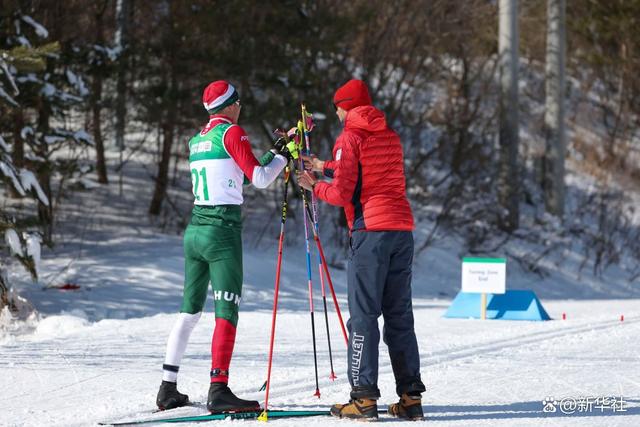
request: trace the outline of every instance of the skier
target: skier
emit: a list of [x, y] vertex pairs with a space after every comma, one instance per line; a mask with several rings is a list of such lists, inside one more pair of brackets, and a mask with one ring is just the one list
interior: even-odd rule
[[195, 206], [184, 236], [185, 272], [183, 299], [178, 318], [169, 336], [163, 370], [163, 378], [156, 400], [159, 409], [170, 409], [188, 404], [188, 396], [177, 391], [177, 379], [180, 363], [192, 331], [201, 316], [207, 295], [209, 281], [212, 285], [215, 307], [215, 324], [211, 347], [212, 358], [207, 408], [212, 412], [259, 410], [259, 402], [237, 398], [228, 387], [229, 369], [235, 341], [239, 306], [242, 294], [243, 272], [241, 232], [241, 205], [243, 201], [242, 186], [246, 179], [259, 188], [264, 188], [274, 181], [287, 163], [290, 155], [281, 141], [258, 161], [253, 155], [248, 137], [243, 129], [237, 124], [241, 109], [238, 91], [226, 81], [214, 81], [205, 88], [202, 101], [210, 116], [207, 125], [189, 141], [189, 158]]
[[[399, 402], [389, 406], [389, 413], [402, 418], [418, 420], [423, 418], [421, 394], [426, 389], [421, 380], [419, 354], [414, 328], [411, 295], [414, 220], [406, 195], [402, 148], [399, 136], [388, 127], [383, 113], [372, 105], [367, 87], [363, 81], [353, 79], [336, 91], [333, 100], [338, 118], [344, 127], [333, 149], [333, 161], [323, 161], [314, 156], [304, 156], [306, 172], [298, 173], [298, 183], [324, 202], [344, 208], [350, 232], [350, 254], [348, 264], [348, 301], [350, 317], [347, 326], [349, 331], [348, 372], [351, 390], [349, 403], [332, 405], [331, 414], [341, 418], [378, 419], [377, 403], [380, 393], [377, 384], [378, 375], [379, 315], [384, 317], [383, 338], [389, 349]], [[317, 181], [310, 171], [333, 178], [333, 182]]]

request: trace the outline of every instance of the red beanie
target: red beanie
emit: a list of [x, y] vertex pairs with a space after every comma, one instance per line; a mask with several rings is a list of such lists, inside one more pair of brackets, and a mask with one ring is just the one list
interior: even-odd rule
[[206, 110], [213, 114], [236, 102], [240, 98], [234, 86], [227, 82], [222, 80], [218, 80], [209, 84], [205, 89], [203, 93], [202, 100], [204, 106]]
[[352, 79], [342, 86], [335, 92], [333, 100], [335, 106], [347, 110], [360, 106], [369, 105], [372, 103], [367, 86], [362, 80]]

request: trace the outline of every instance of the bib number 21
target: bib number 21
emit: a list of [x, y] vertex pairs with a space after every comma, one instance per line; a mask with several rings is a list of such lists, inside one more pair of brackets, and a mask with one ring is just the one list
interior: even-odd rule
[[193, 192], [196, 200], [200, 201], [199, 188], [201, 181], [202, 183], [203, 189], [202, 193], [205, 201], [208, 201], [209, 199], [208, 187], [207, 182], [206, 167], [202, 167], [200, 171], [194, 168], [191, 171], [193, 186]]

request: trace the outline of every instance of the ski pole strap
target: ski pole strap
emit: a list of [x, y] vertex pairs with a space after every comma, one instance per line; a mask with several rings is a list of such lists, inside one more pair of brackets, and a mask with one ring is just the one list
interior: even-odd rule
[[224, 377], [228, 377], [229, 375], [229, 370], [225, 370], [216, 368], [217, 369], [212, 369], [210, 372], [210, 376], [211, 378]]

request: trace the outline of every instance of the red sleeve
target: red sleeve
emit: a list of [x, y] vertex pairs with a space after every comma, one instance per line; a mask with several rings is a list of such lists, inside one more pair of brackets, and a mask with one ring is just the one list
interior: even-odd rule
[[357, 146], [357, 140], [354, 136], [347, 134], [342, 134], [338, 140], [334, 149], [336, 160], [331, 162], [331, 166], [334, 172], [333, 179], [331, 183], [319, 181], [314, 188], [314, 193], [317, 197], [326, 202], [333, 205], [342, 207], [346, 206], [351, 202], [358, 177], [358, 170], [359, 150]]
[[225, 133], [223, 143], [225, 149], [242, 170], [245, 176], [250, 180], [252, 180], [254, 168], [261, 165], [254, 155], [251, 149], [249, 139], [245, 132], [240, 126], [234, 125], [229, 128]]

